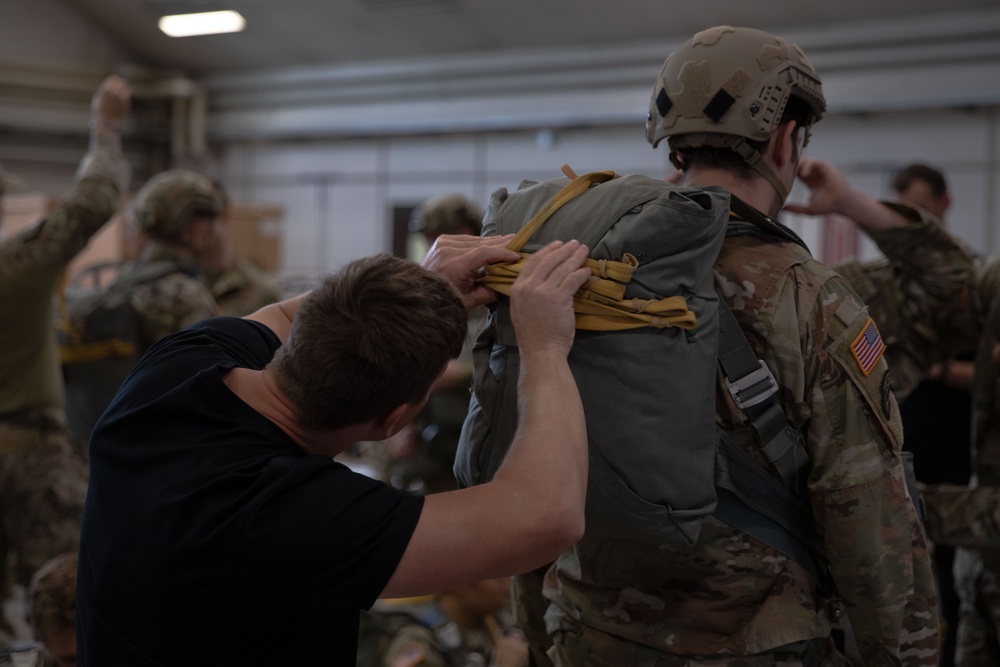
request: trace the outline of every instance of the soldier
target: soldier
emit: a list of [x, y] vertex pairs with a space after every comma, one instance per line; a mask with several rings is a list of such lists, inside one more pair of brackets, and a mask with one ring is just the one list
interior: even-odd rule
[[[137, 258], [122, 265], [115, 279], [100, 292], [69, 302], [65, 341], [61, 349], [66, 390], [66, 408], [69, 428], [83, 443], [87, 441], [98, 419], [110, 403], [128, 373], [147, 349], [163, 337], [217, 313], [218, 308], [209, 285], [207, 274], [218, 262], [224, 251], [224, 229], [220, 220], [222, 201], [214, 185], [204, 177], [191, 171], [175, 170], [161, 173], [149, 180], [135, 196], [134, 222], [148, 238]], [[112, 340], [88, 341], [86, 335], [109, 330], [117, 334]]]
[[928, 535], [936, 543], [959, 547], [955, 562], [955, 584], [960, 600], [956, 664], [976, 666], [1000, 664], [1000, 508], [1000, 392], [998, 388], [1000, 350], [1000, 258], [994, 256], [982, 264], [975, 292], [974, 309], [983, 320], [982, 333], [976, 354], [973, 392], [975, 404], [973, 472], [975, 488], [950, 485], [935, 485], [924, 488]]
[[[386, 443], [387, 462], [383, 473], [384, 479], [398, 487], [425, 493], [434, 493], [456, 488], [453, 468], [460, 432], [468, 409], [470, 384], [472, 377], [472, 347], [485, 322], [487, 312], [484, 306], [469, 311], [468, 338], [459, 357], [451, 361], [436, 384], [424, 410], [413, 423]], [[457, 194], [445, 194], [430, 198], [414, 211], [411, 221], [411, 230], [422, 234], [430, 248], [441, 234], [480, 236], [483, 213], [477, 205], [465, 196]]]
[[209, 179], [194, 172], [182, 170], [170, 170], [154, 176], [137, 192], [134, 212], [138, 226], [148, 235], [149, 239], [136, 261], [122, 270], [117, 280], [131, 280], [130, 275], [153, 263], [173, 264], [177, 269], [168, 274], [135, 286], [131, 293], [131, 303], [138, 317], [145, 346], [150, 346], [161, 338], [198, 321], [217, 314], [218, 308], [208, 283], [206, 273], [222, 252], [224, 231], [220, 217], [224, 205], [218, 191]]
[[[854, 221], [875, 243], [886, 259], [864, 262], [852, 259], [839, 263], [834, 267], [850, 284], [869, 308], [887, 346], [885, 355], [892, 373], [893, 389], [898, 401], [903, 402], [928, 374], [937, 379], [946, 367], [951, 380], [957, 380], [959, 374], [972, 378], [968, 368], [947, 363], [954, 353], [974, 348], [976, 341], [968, 326], [972, 305], [970, 296], [975, 277], [975, 261], [967, 247], [944, 228], [942, 216], [950, 203], [946, 192], [939, 197], [929, 196], [922, 177], [934, 178], [925, 168], [917, 170], [911, 167], [900, 172], [892, 184], [900, 203], [886, 202], [887, 206], [911, 205], [906, 215], [920, 214], [907, 224], [886, 229], [872, 229], [862, 220]], [[793, 212], [802, 210], [793, 204], [785, 208]]]
[[[915, 478], [922, 483], [967, 483], [971, 463], [967, 451], [971, 426], [971, 361], [958, 361], [956, 353], [975, 348], [974, 336], [960, 329], [971, 320], [971, 287], [975, 278], [974, 258], [962, 242], [947, 232], [942, 219], [951, 202], [942, 173], [925, 165], [910, 165], [896, 174], [891, 185], [899, 201], [922, 210], [919, 221], [886, 229], [868, 229], [861, 220], [858, 225], [875, 243], [885, 258], [863, 262], [853, 258], [834, 266], [864, 301], [887, 346], [885, 355], [892, 373], [892, 387], [900, 406], [906, 437], [903, 449], [913, 453]], [[952, 664], [958, 603], [951, 577], [954, 551], [947, 547], [934, 551], [933, 562], [947, 638], [942, 648], [942, 667]]]
[[[77, 172], [76, 186], [62, 197], [58, 206], [30, 229], [0, 241], [0, 310], [3, 314], [0, 329], [0, 599], [5, 598], [9, 561], [14, 565], [12, 580], [27, 587], [32, 574], [54, 555], [76, 549], [87, 480], [85, 465], [75, 452], [65, 422], [58, 352], [54, 329], [56, 296], [65, 268], [114, 213], [128, 185], [131, 170], [122, 153], [119, 124], [130, 108], [130, 90], [126, 80], [114, 76], [106, 78], [92, 98], [90, 147]], [[0, 615], [0, 645], [6, 624]]]
[[[671, 159], [690, 184], [722, 187], [732, 194], [730, 231], [716, 264], [716, 284], [755, 352], [774, 374], [788, 424], [800, 433], [810, 464], [803, 468], [812, 513], [824, 540], [836, 596], [831, 596], [796, 562], [713, 515], [703, 520], [697, 543], [686, 546], [603, 540], [587, 535], [544, 572], [545, 624], [552, 643], [547, 655], [555, 665], [831, 665], [849, 664], [831, 638], [839, 615], [846, 609], [864, 665], [937, 665], [938, 625], [934, 587], [926, 545], [905, 483], [901, 457], [902, 431], [884, 352], [884, 341], [861, 300], [842, 277], [813, 259], [795, 235], [775, 220], [797, 175], [811, 190], [811, 200], [799, 213], [840, 213], [871, 229], [900, 227], [920, 220], [920, 214], [910, 208], [885, 206], [857, 191], [830, 164], [800, 159], [811, 125], [820, 119], [826, 107], [819, 77], [800, 49], [781, 38], [757, 30], [719, 26], [697, 34], [667, 59], [652, 95], [646, 136], [654, 146], [668, 138]], [[735, 405], [720, 382], [717, 421], [735, 432], [750, 455], [771, 470], [755, 443], [746, 414]], [[518, 594], [537, 600], [536, 578], [520, 578]], [[519, 626], [540, 624], [530, 604], [519, 610]]]

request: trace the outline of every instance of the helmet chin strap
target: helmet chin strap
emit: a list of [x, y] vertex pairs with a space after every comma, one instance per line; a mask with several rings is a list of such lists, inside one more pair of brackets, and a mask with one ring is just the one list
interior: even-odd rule
[[764, 177], [777, 193], [782, 203], [787, 199], [789, 193], [787, 188], [777, 175], [767, 164], [760, 153], [752, 148], [744, 138], [733, 135], [728, 135], [725, 142], [728, 147], [742, 157], [750, 167]]
[[682, 168], [677, 152], [678, 146], [687, 146], [691, 147], [710, 146], [729, 149], [741, 156], [746, 163], [769, 183], [779, 196], [782, 203], [786, 200], [789, 193], [788, 189], [777, 175], [767, 164], [760, 153], [752, 148], [744, 138], [740, 136], [714, 133], [688, 133], [683, 135], [682, 142], [671, 143], [670, 161], [678, 168]]

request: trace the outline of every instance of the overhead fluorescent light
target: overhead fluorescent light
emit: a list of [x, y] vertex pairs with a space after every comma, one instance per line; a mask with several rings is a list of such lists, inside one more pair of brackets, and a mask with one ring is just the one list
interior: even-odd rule
[[238, 12], [230, 10], [163, 16], [159, 20], [158, 25], [162, 32], [172, 37], [179, 37], [225, 33], [238, 32], [244, 29], [246, 24], [245, 20]]

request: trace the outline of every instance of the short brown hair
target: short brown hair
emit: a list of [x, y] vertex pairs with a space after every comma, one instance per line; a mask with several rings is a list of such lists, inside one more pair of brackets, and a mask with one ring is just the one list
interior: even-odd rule
[[447, 279], [414, 263], [385, 254], [353, 261], [328, 278], [305, 299], [293, 322], [288, 339], [277, 352], [271, 365], [278, 387], [294, 405], [300, 425], [311, 429], [328, 430], [386, 417], [397, 405], [419, 403], [449, 361], [460, 354], [467, 332], [467, 314], [459, 294]]
[[923, 181], [929, 185], [932, 195], [939, 200], [947, 194], [947, 184], [943, 172], [925, 164], [915, 163], [900, 170], [893, 178], [892, 187], [896, 193], [901, 193], [907, 190], [914, 181]]
[[46, 627], [54, 627], [60, 630], [75, 629], [75, 611], [78, 556], [76, 551], [59, 555], [46, 562], [32, 577], [28, 590], [29, 606], [29, 617], [35, 636], [44, 642], [43, 632]]

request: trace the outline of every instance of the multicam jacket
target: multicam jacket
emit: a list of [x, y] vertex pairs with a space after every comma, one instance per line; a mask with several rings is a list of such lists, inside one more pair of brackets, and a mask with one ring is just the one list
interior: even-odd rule
[[247, 258], [239, 258], [221, 274], [212, 278], [210, 288], [220, 314], [240, 317], [248, 315], [265, 306], [279, 301], [281, 296], [275, 283], [269, 275]]
[[[906, 487], [900, 458], [901, 424], [881, 338], [865, 306], [843, 278], [815, 260], [796, 243], [752, 233], [728, 237], [716, 265], [716, 284], [757, 353], [775, 375], [788, 422], [800, 431], [811, 461], [807, 483], [813, 514], [823, 532], [834, 581], [855, 632], [865, 665], [937, 665], [938, 623], [934, 586], [927, 549]], [[815, 582], [794, 561], [712, 516], [703, 523], [698, 543], [687, 547], [602, 540], [587, 536], [560, 557], [546, 575], [544, 593], [550, 604], [545, 618], [557, 664], [683, 665], [690, 659], [708, 664], [775, 664], [778, 653], [799, 653], [810, 640], [829, 637], [837, 608], [818, 594]], [[718, 421], [740, 434], [759, 463], [767, 465], [751, 443], [743, 413], [734, 406], [720, 383]], [[733, 656], [761, 656], [761, 660], [739, 660]]]
[[183, 253], [151, 240], [136, 261], [137, 266], [145, 262], [171, 262], [190, 267], [187, 271], [180, 270], [162, 278], [142, 284], [134, 288], [130, 296], [132, 306], [138, 318], [143, 341], [147, 347], [169, 334], [185, 328], [201, 320], [217, 315], [218, 308], [205, 278], [198, 270], [190, 257]]
[[98, 142], [84, 158], [73, 189], [62, 196], [57, 208], [32, 227], [0, 243], [0, 336], [0, 416], [35, 408], [63, 408], [63, 399], [59, 357], [54, 326], [56, 295], [65, 268], [115, 212], [130, 170], [116, 138], [109, 146]]
[[868, 233], [886, 259], [866, 262], [848, 260], [834, 267], [846, 280], [867, 306], [887, 347], [885, 355], [892, 373], [893, 387], [897, 399], [901, 401], [917, 386], [932, 364], [947, 361], [954, 353], [975, 349], [975, 326], [970, 326], [973, 314], [972, 291], [975, 281], [975, 260], [967, 247], [924, 211], [895, 202], [883, 202], [912, 222], [905, 226]]

